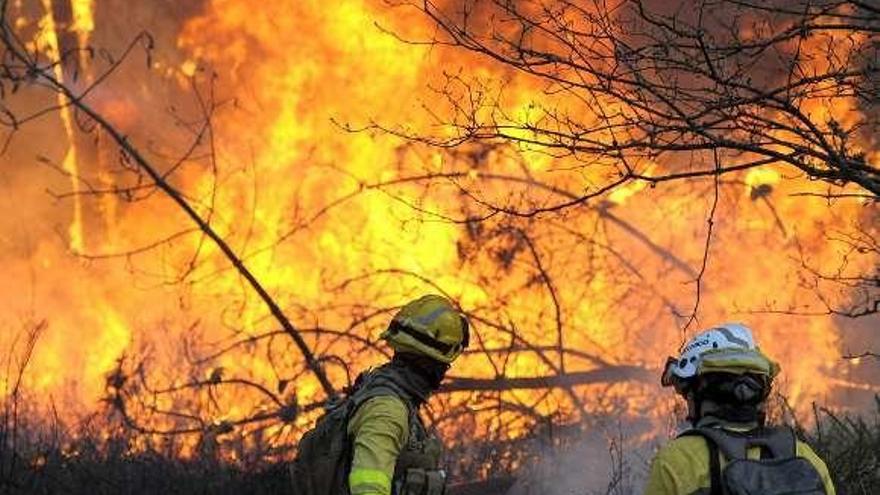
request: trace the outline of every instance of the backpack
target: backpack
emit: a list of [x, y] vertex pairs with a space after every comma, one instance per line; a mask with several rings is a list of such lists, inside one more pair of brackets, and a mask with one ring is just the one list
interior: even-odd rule
[[[788, 427], [763, 428], [743, 433], [729, 431], [719, 428], [702, 427], [686, 431], [679, 436], [702, 436], [709, 446], [711, 484], [710, 495], [826, 495], [824, 483], [816, 468], [807, 460], [796, 455], [797, 440], [793, 431]], [[759, 447], [761, 451], [761, 459], [748, 459], [747, 452], [750, 447]], [[719, 452], [729, 461], [721, 470]]]
[[[317, 421], [315, 427], [304, 434], [299, 443], [297, 455], [290, 467], [290, 473], [293, 490], [293, 495], [349, 495], [348, 475], [350, 471], [353, 453], [353, 443], [348, 433], [348, 424], [359, 406], [371, 398], [383, 395], [391, 395], [400, 396], [400, 392], [384, 383], [372, 385], [374, 374], [362, 374], [357, 379], [348, 395], [327, 405], [325, 414]], [[409, 402], [404, 400], [407, 407], [412, 412]]]

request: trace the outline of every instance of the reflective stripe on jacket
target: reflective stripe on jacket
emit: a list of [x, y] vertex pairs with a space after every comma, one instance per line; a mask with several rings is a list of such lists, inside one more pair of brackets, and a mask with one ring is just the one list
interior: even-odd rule
[[[697, 436], [683, 436], [672, 441], [660, 450], [653, 460], [646, 488], [645, 495], [708, 495], [711, 484], [709, 460], [709, 449], [705, 439]], [[826, 465], [807, 444], [797, 441], [796, 455], [805, 459], [814, 466], [822, 478], [828, 495], [835, 495], [835, 491]], [[760, 457], [760, 449], [753, 448], [748, 451], [749, 458], [756, 459]], [[722, 469], [725, 462], [722, 458]]]

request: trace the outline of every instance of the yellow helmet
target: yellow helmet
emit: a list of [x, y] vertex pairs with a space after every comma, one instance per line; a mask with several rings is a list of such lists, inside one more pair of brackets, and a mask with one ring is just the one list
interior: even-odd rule
[[469, 344], [469, 325], [465, 316], [459, 312], [449, 300], [441, 296], [431, 294], [412, 301], [403, 306], [393, 318], [388, 328], [379, 337], [386, 340], [395, 351], [410, 352], [424, 355], [447, 364], [455, 360]]

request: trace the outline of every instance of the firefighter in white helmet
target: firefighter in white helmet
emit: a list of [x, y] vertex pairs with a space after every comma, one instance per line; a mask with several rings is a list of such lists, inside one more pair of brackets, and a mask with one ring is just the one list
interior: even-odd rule
[[659, 450], [653, 461], [645, 493], [649, 495], [742, 495], [749, 494], [778, 495], [794, 493], [809, 495], [835, 495], [835, 490], [825, 464], [808, 445], [797, 439], [791, 429], [786, 427], [771, 427], [765, 424], [765, 407], [774, 379], [780, 371], [779, 365], [766, 356], [756, 344], [749, 328], [739, 323], [727, 323], [703, 331], [688, 342], [682, 349], [680, 356], [668, 358], [661, 384], [673, 387], [687, 402], [690, 428]]

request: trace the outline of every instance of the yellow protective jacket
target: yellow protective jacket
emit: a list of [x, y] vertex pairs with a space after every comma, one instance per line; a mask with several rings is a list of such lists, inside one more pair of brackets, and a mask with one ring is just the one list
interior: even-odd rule
[[349, 476], [349, 486], [351, 495], [390, 495], [396, 462], [401, 451], [408, 442], [409, 432], [409, 413], [404, 401], [395, 396], [385, 395], [369, 399], [360, 406], [348, 424], [348, 432], [353, 440], [353, 457], [351, 470]]
[[[661, 449], [653, 460], [646, 488], [645, 495], [699, 495], [708, 494], [711, 483], [710, 477], [709, 448], [705, 439], [698, 436], [683, 436], [672, 441]], [[807, 460], [816, 468], [824, 483], [827, 495], [835, 495], [835, 491], [826, 465], [807, 444], [798, 441], [796, 447], [796, 455]], [[749, 458], [758, 459], [761, 451], [757, 448], [753, 448], [748, 451]], [[723, 470], [725, 462], [722, 457], [721, 464]]]

